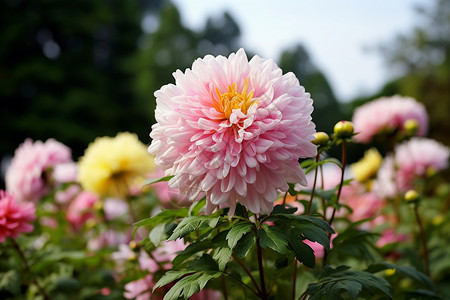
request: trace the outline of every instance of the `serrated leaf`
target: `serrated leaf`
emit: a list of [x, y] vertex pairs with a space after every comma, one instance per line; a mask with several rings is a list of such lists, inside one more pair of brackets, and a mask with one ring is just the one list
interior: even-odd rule
[[335, 269], [328, 266], [326, 266], [323, 273], [320, 277], [318, 283], [313, 283], [308, 286], [308, 292], [310, 296], [310, 300], [328, 299], [333, 300], [341, 300], [348, 299], [349, 295], [354, 300], [355, 300], [359, 297], [365, 297], [366, 299], [370, 299], [377, 295], [386, 296], [392, 299], [389, 283], [385, 279], [378, 277], [371, 273], [363, 271], [349, 271], [347, 266], [341, 266]]
[[227, 229], [227, 231], [223, 231], [218, 234], [214, 237], [212, 241], [215, 245], [212, 258], [217, 262], [219, 269], [219, 270], [223, 271], [225, 269], [226, 265], [230, 260], [232, 255], [232, 250], [228, 245], [227, 239], [226, 238], [229, 232]]
[[187, 217], [188, 215], [188, 208], [184, 207], [177, 209], [170, 209], [164, 210], [152, 217], [144, 219], [139, 221], [134, 224], [135, 227], [133, 233], [133, 237], [138, 229], [143, 226], [147, 226], [151, 228], [158, 225], [162, 223], [168, 223], [175, 220], [175, 219], [180, 218]]
[[253, 226], [255, 226], [251, 223], [242, 221], [235, 224], [232, 227], [228, 233], [226, 237], [226, 238], [228, 242], [228, 246], [232, 249], [236, 246], [238, 242], [242, 237], [242, 236], [251, 231]]
[[255, 235], [251, 232], [250, 232], [246, 234], [242, 236], [242, 237], [237, 243], [233, 250], [237, 257], [242, 258], [246, 257], [249, 251], [253, 246], [255, 243]]
[[165, 295], [163, 299], [166, 300], [175, 300], [182, 296], [186, 300], [194, 294], [198, 292], [203, 289], [209, 280], [219, 277], [223, 273], [217, 272], [199, 272], [194, 274], [187, 276], [178, 281]]
[[168, 181], [175, 176], [172, 175], [171, 176], [167, 176], [159, 178], [152, 179], [148, 179], [146, 180], [142, 183], [142, 187], [144, 187], [144, 186], [159, 182], [164, 182]]
[[281, 231], [278, 227], [274, 226], [268, 226], [265, 224], [257, 231], [260, 242], [260, 246], [265, 249], [270, 248], [275, 251], [282, 254], [286, 254], [286, 248], [288, 243], [286, 235], [286, 232]]
[[217, 224], [220, 218], [221, 217], [201, 216], [191, 216], [183, 219], [174, 230], [172, 234], [168, 240], [176, 240], [177, 238], [181, 238], [187, 235], [196, 230], [200, 230], [204, 229], [208, 227], [214, 228]]

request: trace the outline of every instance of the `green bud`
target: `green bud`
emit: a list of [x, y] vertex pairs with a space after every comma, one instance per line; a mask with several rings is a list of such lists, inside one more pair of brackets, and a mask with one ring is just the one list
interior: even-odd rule
[[418, 201], [420, 195], [419, 194], [417, 191], [413, 190], [410, 190], [406, 192], [404, 196], [405, 201], [409, 203], [417, 202], [417, 199]]
[[315, 139], [311, 142], [314, 144], [318, 146], [323, 146], [327, 145], [328, 141], [329, 141], [329, 137], [327, 133], [323, 132], [318, 132], [314, 133], [314, 135]]
[[352, 137], [354, 132], [354, 128], [352, 122], [346, 121], [339, 121], [334, 127], [334, 133], [337, 138], [344, 139]]

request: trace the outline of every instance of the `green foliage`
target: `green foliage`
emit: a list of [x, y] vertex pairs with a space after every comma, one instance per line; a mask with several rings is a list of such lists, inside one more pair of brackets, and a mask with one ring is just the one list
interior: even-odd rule
[[326, 266], [317, 283], [311, 283], [308, 287], [308, 292], [311, 300], [333, 299], [337, 300], [346, 299], [356, 299], [360, 298], [367, 299], [387, 298], [392, 299], [389, 283], [385, 279], [376, 276], [368, 272], [360, 271], [352, 271], [346, 266], [340, 266], [336, 268]]

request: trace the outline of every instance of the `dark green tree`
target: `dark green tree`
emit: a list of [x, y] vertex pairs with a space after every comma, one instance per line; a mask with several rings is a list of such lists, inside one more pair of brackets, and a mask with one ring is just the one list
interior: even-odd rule
[[336, 98], [328, 81], [325, 76], [314, 64], [305, 48], [301, 45], [297, 45], [291, 49], [285, 50], [281, 55], [279, 66], [285, 72], [292, 72], [296, 75], [300, 82], [311, 95], [311, 97], [314, 101], [313, 121], [315, 122], [318, 131], [332, 132], [333, 126], [339, 121], [343, 119], [343, 113], [341, 112], [340, 105]]
[[10, 0], [0, 2], [0, 42], [2, 46], [0, 50], [0, 89], [2, 129], [2, 142], [0, 146], [0, 156], [13, 153], [14, 149], [26, 138], [45, 140], [51, 137], [63, 142], [74, 150], [74, 159], [78, 158], [87, 146], [95, 137], [105, 135], [114, 135], [119, 131], [129, 131], [136, 132], [147, 124], [148, 120], [139, 108], [131, 89], [132, 82], [127, 69], [127, 61], [137, 50], [137, 42], [142, 33], [141, 26], [142, 10], [135, 1], [117, 0], [102, 2], [85, 0], [73, 2], [51, 0], [19, 1]]

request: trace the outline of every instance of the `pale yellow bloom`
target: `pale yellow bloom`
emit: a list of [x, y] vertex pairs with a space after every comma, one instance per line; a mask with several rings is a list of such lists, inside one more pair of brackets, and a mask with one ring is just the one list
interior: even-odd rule
[[84, 189], [95, 192], [102, 196], [125, 196], [129, 191], [130, 186], [137, 181], [156, 168], [152, 157], [147, 151], [147, 147], [141, 143], [136, 135], [127, 132], [120, 133], [115, 137], [104, 137], [98, 138], [86, 149], [85, 154], [80, 160], [78, 164], [78, 179]]
[[354, 175], [356, 180], [360, 182], [365, 182], [375, 175], [381, 165], [383, 159], [381, 155], [375, 148], [371, 148], [365, 152], [364, 157], [357, 162], [351, 165], [350, 167]]

